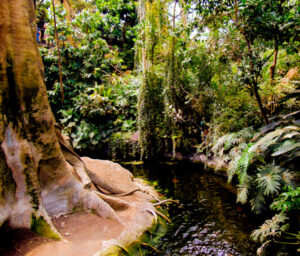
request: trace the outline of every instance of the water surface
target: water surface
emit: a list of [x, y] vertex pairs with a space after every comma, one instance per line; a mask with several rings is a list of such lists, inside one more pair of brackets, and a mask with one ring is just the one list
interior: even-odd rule
[[157, 247], [162, 253], [153, 252], [148, 255], [168, 255], [172, 256], [181, 255], [215, 255], [219, 256], [242, 255], [256, 255], [256, 251], [257, 245], [252, 242], [249, 237], [251, 232], [258, 225], [250, 214], [249, 210], [235, 203], [236, 199], [233, 189], [228, 186], [225, 179], [204, 171], [202, 166], [198, 164], [184, 163], [171, 163], [166, 163], [135, 165], [122, 164], [136, 176], [149, 180], [152, 184], [156, 185], [162, 195], [167, 197], [180, 200], [180, 205], [169, 205], [169, 213], [172, 223], [168, 225], [168, 230], [166, 235], [162, 238], [160, 243]]

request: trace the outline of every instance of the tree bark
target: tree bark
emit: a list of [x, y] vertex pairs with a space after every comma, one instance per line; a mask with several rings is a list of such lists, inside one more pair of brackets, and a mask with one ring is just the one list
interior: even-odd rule
[[[269, 120], [266, 113], [264, 106], [262, 104], [261, 98], [259, 94], [257, 80], [255, 80], [250, 84], [249, 84], [252, 89], [259, 107], [261, 115], [264, 120], [265, 123], [268, 124], [269, 124]], [[253, 53], [252, 52], [251, 44], [249, 40], [246, 35], [242, 32], [243, 35], [247, 44], [248, 48], [249, 57], [250, 55], [251, 57]], [[253, 63], [251, 59], [250, 62], [250, 72], [253, 73]]]
[[274, 84], [275, 72], [276, 67], [277, 63], [278, 50], [279, 50], [278, 44], [277, 43], [275, 47], [274, 58], [273, 63], [271, 67], [270, 68], [270, 72], [271, 84]]
[[267, 115], [263, 106], [262, 103], [258, 90], [258, 85], [257, 87], [256, 81], [253, 86], [253, 92], [254, 94], [259, 107], [260, 111], [265, 123], [268, 124], [269, 124], [269, 121]]
[[0, 226], [7, 221], [12, 228], [30, 228], [41, 234], [54, 238], [60, 237], [51, 222], [51, 217], [78, 211], [92, 211], [101, 216], [119, 221], [119, 219], [112, 208], [100, 198], [97, 192], [92, 189], [91, 181], [86, 173], [85, 167], [78, 161], [66, 157], [61, 149], [54, 127], [55, 121], [48, 102], [46, 88], [43, 79], [43, 64], [38, 52], [36, 37], [35, 13], [33, 0], [0, 0], [0, 7], [0, 146]]
[[[265, 110], [262, 104], [261, 98], [259, 94], [258, 88], [257, 81], [255, 81], [251, 84], [248, 85], [252, 88], [252, 89], [259, 107], [261, 115], [264, 120], [265, 124], [269, 124], [269, 121]], [[249, 56], [252, 56], [253, 52], [252, 53], [251, 43], [247, 36], [243, 30], [244, 29], [240, 29], [241, 32], [247, 44]], [[238, 24], [238, 5], [237, 0], [235, 0], [235, 22], [237, 26]], [[252, 74], [253, 72], [253, 63], [251, 59], [250, 61], [250, 68]]]

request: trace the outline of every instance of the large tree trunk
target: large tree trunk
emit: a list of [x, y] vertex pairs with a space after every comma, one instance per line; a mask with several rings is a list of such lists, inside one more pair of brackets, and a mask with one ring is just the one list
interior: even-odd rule
[[91, 182], [85, 171], [84, 165], [80, 161], [65, 157], [55, 132], [54, 125], [55, 121], [47, 99], [46, 88], [43, 79], [43, 66], [38, 51], [35, 35], [36, 31], [34, 7], [33, 0], [0, 0], [0, 142], [1, 146], [0, 153], [0, 227], [4, 222], [8, 222], [10, 226], [17, 228], [30, 228], [38, 232], [58, 239], [58, 234], [51, 223], [50, 217], [68, 213], [78, 210], [83, 211], [92, 211], [101, 216], [118, 220], [117, 216], [112, 208], [100, 198], [98, 193], [91, 188]]

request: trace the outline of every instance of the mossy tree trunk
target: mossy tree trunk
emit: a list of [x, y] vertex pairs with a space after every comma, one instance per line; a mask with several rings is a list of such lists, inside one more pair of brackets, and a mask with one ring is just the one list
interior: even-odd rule
[[47, 98], [46, 88], [43, 79], [43, 65], [39, 55], [36, 40], [36, 26], [33, 0], [0, 0], [0, 146], [0, 227], [5, 221], [15, 228], [30, 228], [45, 235], [56, 238], [60, 237], [51, 223], [51, 217], [72, 212], [76, 210], [85, 211], [92, 211], [102, 216], [118, 220], [117, 216], [111, 207], [98, 196], [97, 192], [92, 189], [91, 181], [85, 172], [78, 173], [78, 163], [68, 161], [61, 148], [55, 132], [54, 119]]

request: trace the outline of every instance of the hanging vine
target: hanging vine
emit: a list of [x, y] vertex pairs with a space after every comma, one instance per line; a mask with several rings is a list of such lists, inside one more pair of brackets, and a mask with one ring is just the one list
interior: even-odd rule
[[[182, 135], [177, 123], [182, 123], [183, 119], [183, 114], [178, 103], [185, 100], [177, 100], [181, 97], [182, 87], [180, 77], [181, 72], [179, 63], [181, 62], [178, 56], [178, 37], [180, 33], [176, 26], [178, 20], [186, 26], [186, 20], [183, 7], [184, 1], [180, 4], [178, 0], [173, 1], [167, 0], [160, 0], [154, 1], [140, 0], [139, 5], [139, 18], [142, 25], [140, 43], [137, 50], [140, 55], [140, 63], [143, 74], [143, 82], [140, 90], [138, 108], [138, 116], [140, 135], [140, 142], [142, 158], [146, 158], [156, 154], [164, 147], [165, 150], [169, 150], [169, 142], [176, 146]], [[172, 138], [171, 142], [165, 138]]]
[[61, 54], [59, 44], [60, 46], [58, 34], [57, 27], [56, 17], [55, 4], [54, 0], [52, 0], [53, 14], [54, 26], [56, 42], [58, 54], [58, 64], [59, 72], [60, 86], [61, 98], [62, 104], [64, 101], [64, 90], [62, 78], [61, 58]]
[[140, 65], [142, 65], [143, 79], [139, 94], [138, 107], [138, 120], [140, 135], [141, 158], [148, 158], [159, 152], [162, 146], [159, 135], [160, 131], [159, 127], [163, 122], [163, 109], [162, 88], [162, 78], [160, 77], [159, 70], [162, 64], [157, 60], [157, 49], [161, 49], [161, 47], [163, 40], [164, 23], [166, 19], [166, 1], [159, 0], [155, 1], [149, 1], [141, 0], [139, 3], [139, 18], [142, 25], [140, 50], [141, 58]]

